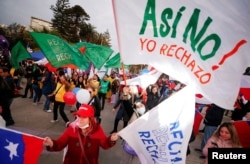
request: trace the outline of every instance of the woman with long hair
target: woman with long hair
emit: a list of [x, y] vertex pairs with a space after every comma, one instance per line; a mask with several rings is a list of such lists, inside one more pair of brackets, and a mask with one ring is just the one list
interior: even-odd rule
[[86, 89], [88, 90], [90, 95], [90, 99], [88, 103], [88, 104], [93, 106], [95, 112], [94, 115], [98, 123], [101, 123], [101, 104], [99, 99], [97, 95], [95, 95], [95, 88], [91, 86], [90, 86]]
[[203, 149], [203, 151], [202, 151], [205, 157], [204, 164], [207, 164], [208, 162], [208, 148], [239, 148], [241, 147], [240, 140], [239, 140], [237, 132], [232, 122], [225, 122], [221, 124], [215, 132], [209, 139]]
[[157, 85], [150, 85], [147, 89], [147, 97], [146, 106], [148, 110], [150, 110], [156, 106], [160, 103], [160, 100], [159, 89]]
[[98, 75], [96, 74], [94, 74], [92, 78], [91, 76], [90, 79], [88, 81], [88, 85], [94, 88], [95, 88], [95, 95], [98, 95], [99, 90], [100, 86], [100, 79]]
[[67, 127], [69, 124], [70, 123], [68, 118], [64, 111], [65, 105], [64, 99], [63, 98], [64, 94], [70, 90], [70, 84], [67, 80], [65, 76], [66, 75], [61, 75], [60, 77], [59, 75], [59, 80], [56, 85], [56, 87], [53, 93], [51, 93], [55, 95], [55, 100], [53, 108], [53, 120], [51, 120], [51, 123], [58, 121], [58, 109], [61, 116], [65, 122]]
[[[141, 163], [138, 157], [133, 148], [130, 147], [128, 143], [124, 140], [123, 141], [123, 147], [124, 153], [122, 154], [121, 163], [132, 164], [141, 164]], [[133, 107], [134, 111], [133, 114], [130, 119], [128, 123], [129, 124], [130, 124], [147, 112], [145, 105], [142, 99], [138, 99], [134, 102]]]
[[120, 94], [118, 101], [116, 103], [113, 107], [112, 112], [114, 113], [116, 112], [116, 108], [118, 108], [115, 118], [113, 130], [110, 132], [111, 134], [114, 133], [118, 131], [118, 125], [120, 120], [123, 120], [123, 128], [125, 128], [127, 126], [130, 119], [134, 111], [133, 108], [133, 104], [136, 100], [136, 96], [134, 95], [130, 92], [130, 88], [128, 86], [124, 86], [126, 87], [123, 87], [122, 92]]
[[88, 87], [88, 83], [89, 75], [87, 73], [83, 73], [83, 85], [84, 87], [82, 88], [87, 88]]

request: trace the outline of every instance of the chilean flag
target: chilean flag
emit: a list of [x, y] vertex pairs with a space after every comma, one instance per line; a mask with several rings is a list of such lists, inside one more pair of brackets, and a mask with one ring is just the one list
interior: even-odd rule
[[241, 81], [241, 87], [239, 93], [243, 95], [245, 96], [243, 97], [247, 100], [250, 100], [250, 76], [248, 75], [243, 75]]
[[38, 137], [27, 134], [22, 133], [17, 131], [11, 130], [7, 128], [0, 128], [0, 163], [3, 164], [34, 164], [39, 162], [37, 162], [38, 160], [40, 155], [43, 150], [43, 139]]
[[242, 147], [245, 148], [250, 148], [250, 121], [234, 121], [233, 123], [235, 127], [238, 134], [239, 139]]
[[194, 121], [193, 128], [194, 135], [195, 135], [196, 137], [199, 132], [200, 125], [202, 120], [203, 120], [203, 116], [200, 112], [196, 110], [195, 113]]
[[43, 65], [48, 68], [49, 71], [54, 72], [58, 69], [57, 68], [53, 67], [46, 58], [44, 58], [40, 60], [35, 62], [35, 63], [39, 65]]

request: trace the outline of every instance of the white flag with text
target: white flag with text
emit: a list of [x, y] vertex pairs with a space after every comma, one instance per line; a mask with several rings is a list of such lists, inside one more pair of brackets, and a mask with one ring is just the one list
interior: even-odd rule
[[186, 1], [132, 0], [113, 0], [113, 5], [121, 59], [124, 64], [147, 64], [183, 83], [187, 84], [194, 83], [196, 88], [196, 92], [202, 94], [205, 98], [223, 108], [232, 110], [238, 93], [241, 77], [246, 68], [250, 65], [250, 47], [249, 43], [250, 39], [249, 22], [250, 12], [249, 14], [250, 0], [244, 0], [239, 1], [233, 0], [220, 0], [202, 1], [198, 0]]
[[190, 138], [193, 125], [194, 118], [195, 112], [195, 95], [194, 90], [191, 86], [187, 86], [182, 89], [167, 99], [162, 102], [151, 110], [143, 115], [125, 128], [120, 131], [119, 134], [135, 151], [139, 158], [142, 164], [148, 164], [156, 163], [160, 164], [168, 164], [172, 163], [181, 164], [185, 163], [186, 159], [186, 154], [188, 143]]

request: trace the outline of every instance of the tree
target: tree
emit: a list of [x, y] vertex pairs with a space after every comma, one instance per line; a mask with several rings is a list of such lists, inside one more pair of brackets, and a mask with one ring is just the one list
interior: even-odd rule
[[85, 24], [81, 24], [80, 27], [80, 33], [79, 33], [81, 41], [89, 42], [91, 43], [95, 43], [91, 40], [93, 40], [93, 37], [94, 33], [97, 33], [96, 29], [95, 31], [96, 27], [95, 28], [92, 24], [88, 23], [83, 23]]
[[110, 42], [110, 35], [108, 31], [107, 31], [103, 33], [97, 33], [96, 36], [96, 44], [98, 44], [104, 46], [111, 47]]
[[98, 33], [95, 29], [97, 28], [87, 22], [90, 20], [90, 17], [81, 6], [77, 5], [70, 7], [69, 2], [69, 0], [57, 0], [56, 5], [52, 5], [51, 8], [54, 14], [54, 18], [52, 19], [52, 23], [54, 28], [61, 36], [63, 38], [69, 42], [72, 43], [76, 43], [80, 41], [83, 41], [110, 47], [110, 36], [108, 31], [107, 31], [103, 33]]
[[67, 23], [69, 27], [65, 34], [66, 39], [73, 43], [79, 42], [81, 40], [80, 35], [81, 28], [80, 27], [88, 21], [90, 17], [89, 16], [81, 6], [77, 5], [76, 5], [71, 8], [65, 10], [65, 14], [67, 17]]
[[32, 46], [34, 42], [32, 40], [26, 27], [16, 23], [13, 23], [8, 26], [4, 27], [1, 29], [1, 33], [0, 34], [4, 35], [9, 42], [10, 46], [10, 50], [18, 41], [20, 41], [25, 44], [30, 43], [32, 43]]
[[72, 7], [69, 6], [69, 0], [57, 0], [56, 4], [54, 7], [52, 4], [51, 9], [54, 13], [54, 17], [52, 20], [53, 27], [61, 34], [63, 38], [72, 43], [80, 42], [81, 38], [80, 36], [81, 28], [90, 18], [89, 16], [81, 6], [77, 5], [76, 5]]
[[54, 17], [51, 21], [52, 21], [52, 25], [54, 29], [55, 29], [60, 33], [63, 35], [66, 33], [66, 30], [68, 26], [67, 18], [65, 14], [65, 10], [70, 8], [69, 4], [69, 0], [57, 0], [56, 5], [51, 5], [50, 9], [53, 11]]
[[99, 33], [93, 28], [96, 28], [91, 25], [87, 27], [90, 27], [88, 28], [84, 28], [83, 30], [84, 32], [82, 36], [84, 39], [82, 40], [90, 43], [94, 43], [95, 44], [104, 46], [111, 47], [110, 40], [110, 35], [108, 31], [107, 31], [103, 33]]

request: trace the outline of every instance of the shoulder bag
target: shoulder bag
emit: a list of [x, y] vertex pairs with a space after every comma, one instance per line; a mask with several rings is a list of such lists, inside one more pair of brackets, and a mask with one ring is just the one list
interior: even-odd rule
[[[80, 145], [82, 152], [81, 153], [84, 160], [87, 164], [91, 164], [90, 163], [86, 157], [85, 149], [84, 148], [80, 133], [79, 129], [77, 129], [78, 136]], [[82, 163], [82, 162], [83, 161], [79, 162]], [[81, 159], [82, 161], [82, 158]]]

